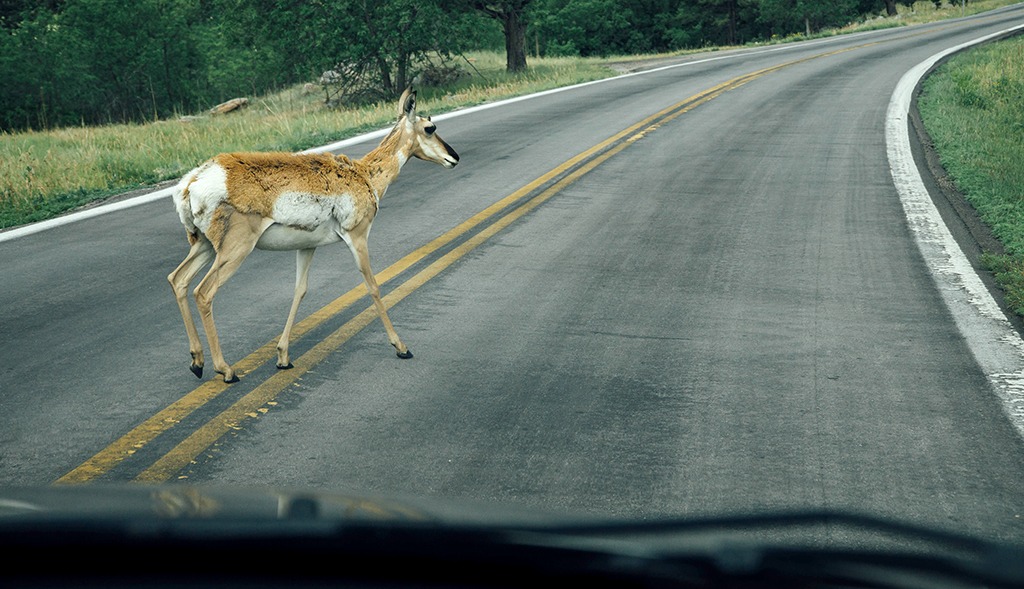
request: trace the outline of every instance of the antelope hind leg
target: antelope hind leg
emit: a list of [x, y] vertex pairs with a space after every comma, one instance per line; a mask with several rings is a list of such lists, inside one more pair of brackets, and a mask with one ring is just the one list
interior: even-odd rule
[[224, 229], [216, 256], [210, 269], [193, 292], [207, 338], [215, 371], [223, 376], [224, 383], [233, 383], [239, 380], [233, 368], [224, 359], [212, 313], [213, 300], [220, 287], [227, 282], [254, 248], [260, 236], [272, 222], [255, 215], [246, 215], [235, 212], [224, 215]]
[[199, 234], [186, 257], [176, 269], [169, 274], [167, 278], [173, 290], [186, 329], [191, 357], [190, 369], [197, 378], [202, 378], [204, 364], [203, 349], [189, 305], [187, 298], [188, 286], [198, 273], [213, 258], [213, 249], [211, 243]]

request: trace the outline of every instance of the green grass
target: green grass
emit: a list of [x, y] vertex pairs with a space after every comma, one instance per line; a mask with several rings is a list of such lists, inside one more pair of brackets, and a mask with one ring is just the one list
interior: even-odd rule
[[[298, 87], [252, 100], [247, 110], [218, 117], [201, 116], [147, 123], [73, 128], [0, 135], [0, 229], [42, 220], [117, 193], [177, 178], [215, 153], [238, 150], [300, 150], [336, 141], [391, 124], [395, 117], [395, 104], [387, 103], [352, 109], [329, 109], [324, 107], [321, 92], [305, 93]], [[504, 72], [504, 53], [480, 52], [469, 55], [474, 67], [462, 64], [471, 75], [446, 88], [420, 88], [419, 107], [422, 112], [435, 114], [482, 103], [616, 75], [608, 64], [614, 61], [651, 59], [655, 55], [608, 58], [530, 58], [528, 72], [514, 76]], [[917, 2], [912, 12], [901, 6], [897, 18], [875, 18], [816, 36], [822, 36], [931, 21], [960, 16], [960, 9], [951, 7], [935, 10], [931, 2]], [[967, 6], [967, 14], [1015, 3], [1011, 0], [974, 0]], [[799, 36], [776, 41], [780, 42], [803, 39]]]
[[[298, 87], [252, 101], [243, 111], [217, 116], [186, 117], [149, 123], [70, 128], [0, 135], [0, 228], [38, 221], [119, 192], [174, 179], [218, 152], [241, 150], [273, 150], [296, 151], [336, 141], [391, 124], [396, 116], [396, 103], [385, 103], [350, 109], [326, 108], [320, 92], [305, 93]], [[615, 71], [601, 64], [608, 60], [559, 58], [531, 60], [529, 71], [517, 76], [504, 72], [504, 54], [484, 53], [469, 56], [475, 69], [465, 66], [473, 75], [445, 88], [419, 88], [417, 110], [431, 115], [499, 99], [616, 75]]]
[[1018, 37], [971, 50], [952, 59], [937, 70], [926, 80], [919, 102], [919, 108], [927, 130], [931, 136], [943, 165], [957, 186], [1005, 248], [1005, 253], [986, 252], [982, 261], [995, 275], [1005, 293], [1007, 302], [1016, 313], [1024, 315], [1024, 38]]

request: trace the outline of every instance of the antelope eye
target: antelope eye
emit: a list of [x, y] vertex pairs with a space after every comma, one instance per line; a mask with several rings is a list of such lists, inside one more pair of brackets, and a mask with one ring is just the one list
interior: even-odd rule
[[426, 134], [431, 135], [436, 131], [436, 126], [431, 124], [424, 127], [424, 130]]

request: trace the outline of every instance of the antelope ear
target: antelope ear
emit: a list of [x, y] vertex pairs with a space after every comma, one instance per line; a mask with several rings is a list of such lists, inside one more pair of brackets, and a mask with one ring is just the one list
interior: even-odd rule
[[399, 101], [399, 116], [406, 116], [407, 119], [412, 120], [415, 115], [415, 99], [416, 93], [410, 85], [403, 93]]

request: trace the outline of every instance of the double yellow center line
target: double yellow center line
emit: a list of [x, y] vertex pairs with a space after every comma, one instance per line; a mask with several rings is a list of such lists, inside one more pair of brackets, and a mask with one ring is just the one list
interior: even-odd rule
[[[568, 160], [401, 259], [377, 275], [378, 282], [383, 285], [421, 261], [478, 228], [482, 228], [394, 289], [381, 300], [389, 309], [475, 248], [522, 217], [607, 160], [666, 123], [721, 94], [774, 71], [813, 59], [848, 51], [853, 47], [788, 62], [734, 78], [688, 98], [650, 116]], [[375, 319], [375, 310], [371, 305], [295, 360], [293, 369], [277, 372], [199, 428], [135, 477], [138, 482], [163, 482], [173, 477], [226, 434], [248, 419], [257, 417], [280, 393]], [[80, 465], [57, 480], [57, 484], [90, 482], [100, 478], [231, 387], [216, 378], [206, 382], [145, 421]], [[292, 342], [297, 340], [366, 296], [365, 288], [360, 285], [308, 316], [293, 328]], [[276, 357], [275, 340], [265, 344], [238, 362], [234, 368], [243, 377]], [[527, 200], [496, 219], [491, 219], [523, 199]]]

